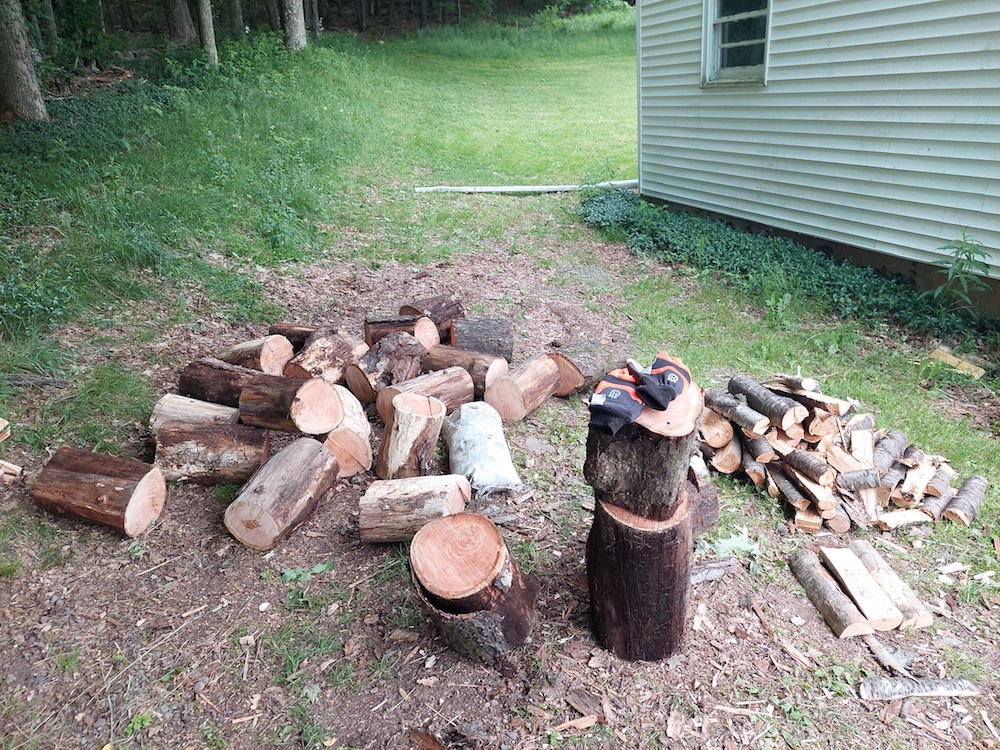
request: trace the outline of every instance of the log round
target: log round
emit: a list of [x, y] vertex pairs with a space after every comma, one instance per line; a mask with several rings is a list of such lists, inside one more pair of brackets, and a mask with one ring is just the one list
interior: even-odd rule
[[412, 379], [383, 388], [376, 397], [376, 408], [384, 424], [388, 424], [391, 414], [393, 398], [400, 393], [414, 393], [439, 399], [445, 405], [446, 413], [450, 413], [460, 405], [473, 401], [474, 393], [474, 385], [471, 375], [462, 367], [450, 367], [443, 370], [427, 373]]
[[685, 629], [690, 573], [692, 534], [687, 492], [681, 492], [670, 518], [660, 521], [650, 520], [600, 500], [596, 503], [594, 521], [588, 538], [586, 558], [591, 604], [591, 618], [597, 642], [620, 658], [631, 661], [665, 659], [681, 647]]
[[398, 331], [382, 338], [357, 362], [349, 364], [345, 371], [346, 385], [362, 403], [373, 403], [376, 399], [377, 393], [385, 387], [417, 377], [421, 372], [421, 364], [427, 352], [426, 348], [410, 334], [404, 331]]
[[472, 377], [474, 386], [474, 399], [482, 399], [486, 389], [509, 372], [509, 365], [506, 359], [488, 354], [458, 349], [444, 345], [430, 347], [423, 359], [422, 371], [426, 373], [456, 366], [465, 368]]
[[501, 318], [469, 318], [465, 317], [452, 320], [450, 344], [456, 348], [481, 352], [505, 358], [508, 362], [512, 361], [514, 346], [513, 325], [510, 320]]
[[291, 322], [281, 321], [270, 325], [268, 331], [268, 335], [283, 335], [291, 344], [295, 353], [301, 350], [309, 336], [317, 330], [319, 326], [306, 324], [300, 324]]
[[359, 400], [344, 386], [334, 385], [335, 390], [340, 398], [344, 414], [342, 422], [325, 437], [324, 444], [338, 459], [339, 467], [338, 477], [352, 476], [371, 468], [373, 461], [373, 454], [371, 442], [371, 425]]
[[337, 427], [343, 419], [343, 408], [338, 393], [331, 384], [320, 378], [289, 378], [265, 375], [260, 375], [246, 383], [240, 395], [239, 406], [241, 420], [244, 424], [287, 432], [320, 435], [328, 433]]
[[39, 509], [55, 514], [94, 522], [116, 528], [132, 538], [142, 533], [161, 515], [166, 496], [166, 483], [160, 468], [138, 461], [65, 447], [61, 447], [40, 472], [33, 490], [33, 502]]
[[183, 396], [232, 407], [238, 407], [241, 391], [247, 383], [261, 375], [260, 371], [234, 365], [212, 358], [203, 358], [187, 365], [180, 375], [178, 383], [178, 393]]
[[156, 433], [156, 452], [155, 465], [161, 469], [166, 481], [187, 482], [204, 485], [243, 484], [269, 457], [269, 435], [267, 431], [245, 425], [223, 425], [180, 422], [165, 422]]
[[577, 343], [548, 354], [557, 365], [559, 372], [559, 383], [554, 395], [558, 397], [565, 397], [591, 389], [611, 370], [625, 366], [626, 357], [620, 351], [599, 342], [589, 341]]
[[438, 399], [414, 393], [400, 393], [393, 398], [392, 409], [382, 440], [376, 464], [376, 473], [382, 480], [421, 476], [431, 473], [434, 466], [437, 445], [446, 411], [445, 404]]
[[546, 354], [540, 353], [533, 356], [503, 377], [498, 379], [485, 389], [484, 400], [496, 409], [504, 421], [518, 421], [534, 411], [547, 399], [554, 394], [559, 384], [559, 368], [555, 361]]
[[205, 423], [225, 425], [236, 425], [239, 421], [239, 408], [232, 407], [173, 394], [164, 394], [154, 407], [150, 419], [150, 432], [155, 436], [162, 425], [166, 423], [175, 421], [193, 423]]
[[359, 501], [359, 533], [362, 541], [368, 543], [385, 543], [409, 541], [417, 531], [436, 518], [463, 512], [471, 497], [471, 487], [465, 476], [454, 474], [425, 476], [401, 479], [373, 481]]
[[465, 317], [465, 312], [461, 302], [455, 295], [443, 294], [427, 298], [416, 300], [403, 305], [399, 309], [399, 315], [416, 315], [430, 318], [437, 326], [441, 340], [447, 340], [450, 335], [451, 322], [456, 318]]
[[343, 330], [329, 329], [318, 329], [309, 336], [301, 350], [285, 364], [283, 374], [287, 377], [320, 377], [334, 385], [344, 381], [347, 366], [360, 360], [368, 352], [369, 347], [365, 342]]
[[427, 349], [441, 342], [440, 335], [436, 324], [429, 317], [412, 315], [413, 316], [391, 316], [385, 317], [369, 316], [364, 323], [364, 334], [365, 342], [370, 346], [374, 346], [378, 341], [386, 336], [396, 332], [408, 332]]
[[218, 353], [216, 358], [221, 361], [251, 369], [258, 370], [271, 375], [281, 375], [286, 364], [293, 357], [293, 347], [290, 341], [283, 336], [275, 334], [262, 337], [231, 346]]

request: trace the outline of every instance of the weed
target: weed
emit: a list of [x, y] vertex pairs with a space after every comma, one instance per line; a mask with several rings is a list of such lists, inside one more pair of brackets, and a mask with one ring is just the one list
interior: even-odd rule
[[151, 712], [136, 713], [128, 723], [125, 729], [125, 734], [130, 737], [146, 728], [152, 723], [153, 715]]
[[301, 568], [287, 569], [282, 572], [281, 579], [285, 581], [307, 582], [315, 575], [330, 572], [333, 568], [333, 562], [329, 561], [325, 563], [318, 563], [308, 570]]
[[368, 668], [371, 678], [375, 681], [389, 680], [393, 677], [395, 667], [398, 661], [398, 656], [394, 650], [388, 650], [378, 658], [373, 660], [369, 663]]
[[929, 297], [937, 307], [942, 320], [950, 315], [968, 313], [974, 315], [977, 309], [971, 295], [975, 293], [989, 293], [990, 287], [983, 278], [988, 276], [989, 270], [987, 262], [989, 255], [983, 243], [970, 236], [967, 228], [962, 228], [958, 239], [951, 241], [938, 249], [949, 252], [951, 258], [937, 263], [946, 279], [939, 286], [924, 293], [924, 297]]
[[200, 735], [206, 746], [211, 750], [225, 750], [228, 746], [228, 740], [223, 736], [218, 728], [208, 724], [203, 724], [200, 728]]
[[71, 675], [76, 671], [79, 665], [79, 658], [80, 656], [78, 648], [68, 652], [53, 654], [53, 661], [59, 670]]
[[22, 564], [21, 560], [2, 558], [0, 558], [0, 578], [11, 579], [15, 577]]

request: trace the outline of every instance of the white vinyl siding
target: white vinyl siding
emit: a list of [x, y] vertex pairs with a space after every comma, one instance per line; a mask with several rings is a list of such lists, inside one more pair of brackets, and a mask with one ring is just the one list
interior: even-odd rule
[[934, 262], [947, 256], [938, 248], [957, 237], [964, 226], [991, 251], [991, 275], [1000, 275], [1000, 13], [992, 0], [771, 0], [766, 86], [736, 87], [703, 86], [704, 0], [639, 0], [639, 55], [640, 191], [650, 197], [716, 212], [915, 261]]

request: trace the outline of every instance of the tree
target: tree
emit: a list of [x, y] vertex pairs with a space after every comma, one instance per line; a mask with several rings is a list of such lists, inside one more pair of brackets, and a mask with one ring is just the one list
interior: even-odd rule
[[228, 0], [230, 25], [231, 34], [233, 39], [238, 41], [243, 38], [245, 31], [245, 27], [241, 0]]
[[198, 33], [196, 29], [186, 0], [166, 0], [167, 22], [171, 41], [182, 46], [190, 46], [196, 43], [198, 39]]
[[210, 0], [197, 0], [201, 41], [201, 45], [207, 56], [210, 69], [215, 69], [219, 67], [219, 61], [216, 43], [211, 2]]
[[292, 51], [299, 51], [305, 48], [307, 44], [304, 16], [303, 0], [282, 0], [281, 4], [284, 30], [284, 38], [286, 47]]
[[32, 120], [49, 120], [32, 61], [23, 12], [19, 0], [0, 0], [0, 121], [9, 121], [17, 119]]

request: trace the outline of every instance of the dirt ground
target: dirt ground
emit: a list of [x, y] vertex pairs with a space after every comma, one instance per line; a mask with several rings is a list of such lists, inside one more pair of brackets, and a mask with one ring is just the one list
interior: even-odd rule
[[[12, 541], [23, 564], [13, 579], [0, 579], [0, 747], [9, 748], [324, 748], [710, 748], [999, 746], [998, 601], [933, 601], [941, 613], [926, 631], [879, 634], [882, 643], [912, 651], [918, 675], [975, 678], [981, 696], [868, 703], [857, 694], [861, 677], [886, 674], [860, 639], [836, 640], [782, 562], [796, 547], [818, 541], [792, 533], [774, 502], [722, 480], [723, 526], [695, 545], [699, 562], [714, 560], [729, 547], [738, 557], [725, 577], [691, 587], [684, 648], [665, 662], [624, 663], [597, 645], [590, 629], [584, 551], [594, 499], [582, 476], [587, 415], [583, 400], [551, 399], [523, 422], [505, 427], [516, 467], [531, 492], [474, 499], [469, 509], [495, 520], [524, 571], [538, 577], [541, 586], [529, 641], [512, 655], [516, 670], [511, 677], [461, 658], [444, 645], [416, 602], [402, 545], [363, 545], [357, 531], [358, 499], [374, 476], [369, 472], [339, 483], [302, 528], [268, 554], [242, 547], [222, 526], [226, 494], [201, 487], [170, 485], [165, 511], [150, 532], [139, 539], [35, 512], [28, 494], [43, 458], [24, 454], [25, 480], [1, 489], [3, 513], [31, 532]], [[316, 264], [287, 279], [259, 271], [275, 301], [301, 312], [300, 322], [333, 323], [360, 333], [366, 311], [392, 311], [401, 302], [449, 291], [458, 293], [470, 315], [510, 315], [516, 330], [515, 363], [543, 350], [581, 340], [625, 341], [617, 288], [641, 275], [672, 270], [621, 265], [621, 246], [573, 240], [573, 256], [586, 255], [590, 263], [571, 265], [560, 242], [548, 241], [532, 253], [512, 254], [505, 247], [418, 269], [399, 262]], [[184, 363], [265, 332], [265, 326], [235, 326], [209, 320], [163, 329], [154, 341], [130, 343], [129, 362], [170, 393]], [[904, 540], [886, 534], [883, 555], [905, 575], [915, 534]], [[73, 327], [63, 334], [68, 344], [86, 340], [87, 330]], [[129, 338], [127, 313], [119, 320], [123, 342]], [[144, 436], [137, 424], [134, 449], [140, 455]], [[371, 410], [376, 442], [382, 426]], [[93, 356], [127, 357], [122, 350]]]

